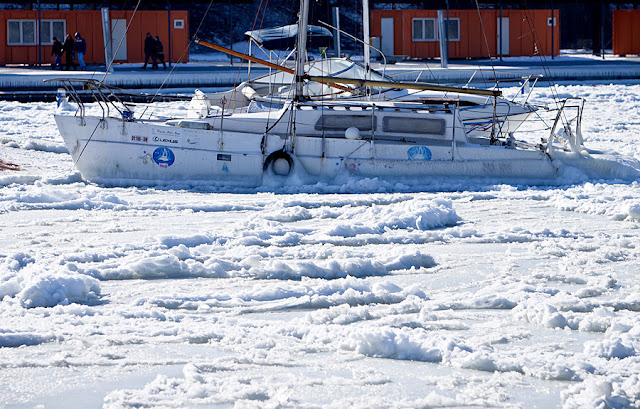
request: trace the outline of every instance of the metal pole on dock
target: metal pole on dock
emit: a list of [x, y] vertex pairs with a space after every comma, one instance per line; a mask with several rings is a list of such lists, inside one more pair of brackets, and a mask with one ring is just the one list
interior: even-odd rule
[[112, 62], [113, 58], [112, 48], [111, 23], [109, 12], [109, 8], [103, 7], [101, 10], [101, 15], [103, 34], [104, 47], [105, 57], [105, 62], [106, 68], [108, 72], [113, 72]]
[[42, 66], [41, 51], [41, 29], [42, 31], [41, 24], [41, 5], [40, 0], [37, 1], [38, 13], [38, 20], [36, 34], [38, 37], [37, 41], [38, 47], [38, 66]]
[[437, 10], [437, 21], [439, 36], [440, 56], [441, 68], [448, 68], [448, 57], [447, 53], [448, 51], [446, 47], [446, 37], [445, 20], [443, 10]]
[[446, 49], [447, 59], [448, 61], [449, 53], [449, 22], [450, 24], [449, 15], [449, 0], [446, 0], [446, 28], [445, 32], [446, 38], [445, 36], [446, 42]]
[[[232, 36], [232, 7], [231, 0], [228, 0], [228, 20], [229, 40], [229, 49], [233, 49]], [[229, 56], [231, 65], [233, 65], [233, 58], [231, 55]], [[240, 64], [242, 64], [242, 61], [240, 61]]]
[[601, 42], [600, 40], [601, 46], [601, 52], [602, 58], [604, 61], [605, 57], [605, 4], [603, 0], [601, 0]]
[[168, 10], [168, 65], [171, 66], [172, 56], [172, 49], [171, 42], [172, 34], [171, 13], [171, 0], [167, 0]]
[[553, 0], [551, 0], [551, 58], [554, 59], [554, 36], [556, 21], [555, 23], [554, 12], [554, 5]]
[[500, 41], [498, 42], [499, 52], [499, 57], [502, 62], [503, 60], [503, 11], [502, 0], [500, 0], [499, 3], [499, 22], [500, 20], [499, 29], [499, 35]]

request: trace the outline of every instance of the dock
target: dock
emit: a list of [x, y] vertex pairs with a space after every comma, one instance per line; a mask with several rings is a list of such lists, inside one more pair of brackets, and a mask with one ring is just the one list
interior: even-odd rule
[[[102, 80], [108, 86], [131, 91], [132, 97], [142, 101], [152, 96], [155, 101], [174, 98], [166, 95], [192, 94], [195, 89], [221, 89], [230, 88], [248, 79], [268, 74], [270, 70], [255, 64], [216, 62], [193, 62], [182, 64], [174, 64], [165, 69], [141, 69], [140, 64], [116, 64], [111, 72], [107, 73], [103, 65], [89, 66], [86, 71], [54, 71], [49, 67], [0, 67], [0, 100], [35, 101], [54, 101], [59, 83], [44, 81], [59, 78], [92, 79]], [[469, 85], [480, 88], [493, 86], [496, 78], [501, 84], [532, 76], [540, 76], [543, 83], [591, 81], [640, 80], [640, 56], [624, 57], [608, 56], [604, 59], [590, 54], [567, 54], [554, 58], [518, 57], [489, 60], [453, 60], [447, 68], [441, 68], [438, 60], [417, 61], [394, 58], [394, 64], [372, 63], [373, 68], [397, 81], [417, 81], [438, 84]]]

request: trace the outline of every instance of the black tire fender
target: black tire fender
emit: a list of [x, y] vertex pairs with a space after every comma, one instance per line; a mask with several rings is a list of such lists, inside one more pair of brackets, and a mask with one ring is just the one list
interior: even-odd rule
[[[265, 171], [270, 167], [275, 174], [281, 176], [286, 176], [290, 173], [294, 166], [294, 162], [291, 156], [286, 152], [281, 150], [270, 153], [264, 162], [263, 169]], [[285, 172], [280, 169], [274, 169], [275, 162], [283, 159], [288, 163], [288, 168]], [[281, 170], [279, 174], [277, 170]]]

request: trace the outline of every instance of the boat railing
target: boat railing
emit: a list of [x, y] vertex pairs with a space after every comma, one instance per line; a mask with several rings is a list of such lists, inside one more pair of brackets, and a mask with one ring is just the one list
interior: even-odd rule
[[60, 84], [66, 90], [66, 94], [78, 107], [75, 114], [84, 120], [86, 110], [81, 93], [85, 95], [89, 94], [102, 110], [102, 120], [110, 116], [113, 110], [121, 117], [123, 121], [129, 121], [133, 120], [133, 112], [127, 104], [116, 94], [115, 89], [112, 89], [101, 81], [94, 79], [81, 79], [58, 78], [54, 79], [48, 79], [44, 82], [55, 82]]
[[565, 149], [572, 152], [581, 154], [586, 151], [581, 131], [582, 115], [584, 107], [584, 98], [566, 98], [561, 102], [553, 124], [551, 127], [549, 139], [547, 145], [548, 152], [553, 152], [553, 141], [555, 140], [562, 144]]

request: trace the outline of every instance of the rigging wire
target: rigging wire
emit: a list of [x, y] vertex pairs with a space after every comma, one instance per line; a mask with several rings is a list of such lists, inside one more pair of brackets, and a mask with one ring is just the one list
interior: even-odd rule
[[[440, 85], [440, 82], [437, 75], [435, 75], [429, 66], [429, 64], [427, 64], [427, 72], [428, 70], [430, 75], [431, 74], [432, 79], [436, 84]], [[402, 17], [402, 22], [407, 26], [409, 26], [409, 24], [406, 20], [405, 14], [403, 9], [400, 13]], [[416, 81], [420, 80], [420, 76], [419, 74], [417, 79], [416, 77]], [[421, 72], [424, 71], [423, 69]]]
[[[109, 38], [106, 45], [103, 48], [103, 52], [106, 51], [107, 47], [109, 47], [113, 44], [111, 44], [112, 39], [110, 38]], [[93, 71], [91, 75], [90, 79], [94, 79], [94, 77], [97, 73], [97, 66], [96, 66]], [[128, 1], [129, 0], [124, 0], [121, 5], [119, 10], [124, 10], [124, 7]], [[136, 4], [136, 11], [142, 1], [140, 0], [139, 0], [137, 6]], [[120, 45], [116, 51], [116, 55], [119, 50]], [[108, 69], [111, 66], [107, 67], [107, 71], [108, 73]], [[127, 25], [127, 29], [128, 31], [128, 27]], [[103, 80], [101, 81], [104, 81], [104, 77]], [[135, 16], [135, 11], [134, 14]]]
[[[150, 106], [150, 104], [154, 102], [160, 92], [174, 71], [177, 67], [177, 64], [181, 62], [190, 46], [193, 40], [191, 40], [178, 59], [173, 65], [170, 71], [169, 71], [151, 99], [147, 104], [144, 111], [140, 116], [140, 118], [143, 118], [147, 110]], [[149, 119], [151, 118], [153, 111], [149, 115]]]
[[[178, 59], [173, 65], [169, 73], [165, 77], [165, 78], [151, 100], [146, 106], [144, 111], [140, 116], [140, 118], [144, 117], [144, 116], [150, 105], [149, 104], [153, 102], [159, 93], [166, 83], [169, 78], [177, 67], [177, 64], [181, 62], [185, 55], [188, 50], [193, 43], [202, 27], [205, 19], [210, 10], [214, 0], [210, 0], [209, 4], [194, 34]], [[152, 112], [149, 114], [149, 118], [151, 118]]]
[[[94, 135], [102, 121], [100, 120], [90, 135], [85, 145], [79, 155], [77, 160], [75, 161], [74, 166], [75, 166], [82, 156], [89, 143], [92, 139]], [[130, 21], [129, 22], [125, 30], [125, 33], [128, 32], [129, 27], [141, 3], [141, 0], [138, 0]], [[113, 58], [108, 67], [106, 68], [104, 77], [100, 81], [100, 83], [104, 83], [104, 81], [114, 61]], [[116, 50], [116, 54], [117, 54], [121, 46], [125, 36], [123, 36]], [[106, 50], [106, 47], [111, 45], [112, 38], [109, 38], [108, 42], [105, 46], [103, 50]], [[90, 79], [92, 79], [97, 72], [97, 66], [91, 75]], [[122, 4], [121, 9], [123, 8], [127, 1], [126, 0]], [[84, 118], [81, 119], [84, 121]]]
[[[488, 57], [489, 55], [489, 60], [492, 70], [494, 77], [495, 83], [498, 90], [500, 89], [499, 87], [499, 83], [497, 77], [490, 50], [488, 40], [484, 26], [479, 6], [478, 0], [475, 0], [476, 7], [483, 35], [485, 41], [485, 45], [487, 49]], [[482, 71], [481, 74], [482, 76]]]
[[[427, 63], [427, 69], [431, 75], [432, 79], [436, 84], [440, 85], [438, 78], [433, 72]], [[409, 24], [406, 20], [406, 18], [404, 10], [403, 10], [400, 12], [403, 24], [408, 27], [410, 25]], [[416, 82], [419, 78], [419, 75], [417, 79]]]
[[[498, 91], [500, 89], [494, 65], [493, 64], [487, 38], [482, 19], [480, 15], [479, 5], [477, 0], [476, 1], [476, 7], [478, 11], [478, 14], [481, 25], [486, 47], [488, 53], [491, 66], [494, 78], [493, 83]], [[440, 82], [438, 78], [433, 72], [428, 64], [426, 64], [426, 69], [430, 74], [433, 81], [440, 86]], [[484, 74], [484, 70], [479, 65], [479, 70], [480, 76], [485, 84], [491, 83], [485, 78]], [[402, 10], [401, 15], [402, 20], [405, 25], [409, 24], [406, 19], [405, 13]], [[425, 70], [419, 70], [420, 74], [418, 76], [417, 81]]]
[[530, 16], [527, 9], [525, 9], [525, 19], [529, 27], [529, 31], [533, 38], [532, 43], [536, 52], [538, 53], [545, 76], [546, 81], [549, 83], [556, 105], [558, 104], [557, 97], [557, 92], [555, 88], [555, 83], [553, 80], [549, 66], [544, 55], [540, 53], [540, 44], [541, 42], [536, 29], [535, 26], [532, 25]]
[[[289, 109], [285, 109], [283, 113], [275, 122], [271, 127], [269, 124], [271, 119], [272, 111], [271, 107], [273, 106], [276, 97], [271, 86], [271, 82], [270, 81], [269, 94], [269, 108], [267, 115], [265, 134], [266, 135], [277, 125], [287, 112]], [[263, 25], [269, 0], [267, 0], [262, 16], [260, 23], [259, 29], [262, 29]], [[276, 53], [277, 58], [276, 62], [280, 65], [284, 64], [285, 59], [280, 63], [280, 56]], [[254, 25], [251, 30], [255, 29], [255, 24], [257, 21], [258, 13], [260, 12], [260, 8], [259, 8], [254, 21]], [[287, 47], [285, 54], [288, 54], [289, 49]], [[272, 55], [270, 49], [269, 56], [270, 60]], [[269, 73], [271, 73], [271, 69], [269, 69]], [[294, 10], [291, 8], [288, 10]], [[291, 17], [291, 11], [290, 12]], [[284, 79], [284, 73], [283, 76]]]
[[[560, 99], [556, 88], [556, 84], [554, 80], [548, 63], [544, 55], [539, 54], [542, 66], [545, 73], [545, 78], [549, 84], [549, 87], [551, 91], [556, 108], [559, 109]], [[534, 25], [532, 25], [530, 16], [528, 12], [528, 6], [525, 1], [525, 18], [529, 27], [530, 32], [533, 36], [533, 44], [536, 50], [540, 50], [539, 46], [541, 43], [540, 38]], [[561, 119], [562, 123], [565, 127], [569, 125], [569, 122], [564, 111], [559, 119]], [[556, 26], [551, 26], [553, 30]]]
[[[113, 55], [108, 67], [106, 68], [105, 73], [101, 81], [102, 83], [105, 80], [108, 73], [112, 67], [115, 60], [115, 55], [117, 55], [126, 37], [126, 36], [123, 35], [114, 54]], [[131, 25], [140, 5], [142, 0], [138, 0], [138, 2], [135, 7], [132, 15], [125, 29], [125, 33], [127, 33], [129, 29], [130, 25]]]
[[[237, 88], [239, 84], [239, 80], [242, 67], [242, 60], [241, 58], [233, 85], [232, 90], [232, 98], [235, 102], [236, 98], [233, 95], [237, 92]], [[262, 5], [264, 0], [261, 0], [257, 10], [255, 16], [252, 26], [251, 31], [255, 30], [255, 28]], [[244, 54], [248, 54], [251, 41], [250, 39], [245, 47]], [[268, 0], [266, 5], [265, 3], [265, 9], [263, 12], [262, 22], [264, 20], [264, 16], [266, 11], [267, 3], [268, 5]], [[231, 7], [228, 12], [231, 13]], [[230, 58], [232, 62], [232, 57], [230, 57]], [[251, 62], [248, 63], [251, 64]], [[235, 109], [235, 103], [234, 106]]]

